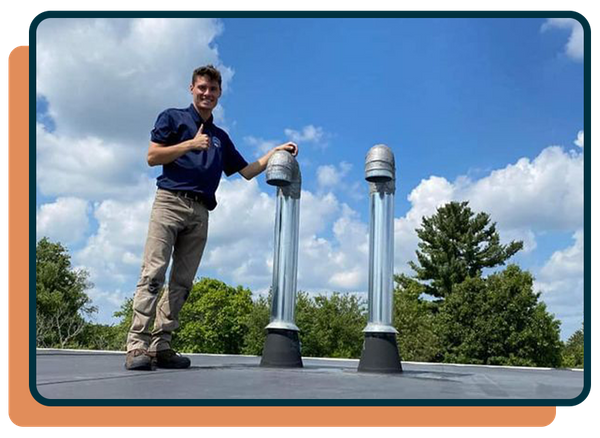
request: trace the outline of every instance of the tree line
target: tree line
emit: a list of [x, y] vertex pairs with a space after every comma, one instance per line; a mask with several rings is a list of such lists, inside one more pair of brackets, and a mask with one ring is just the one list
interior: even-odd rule
[[[533, 275], [513, 263], [501, 268], [522, 246], [522, 242], [501, 243], [495, 224], [486, 213], [475, 214], [466, 203], [451, 202], [437, 209], [434, 215], [424, 218], [417, 232], [419, 239], [416, 261], [409, 264], [415, 275], [395, 275], [393, 324], [398, 330], [398, 344], [402, 360], [432, 362], [561, 367], [583, 367], [583, 326], [564, 343], [560, 339], [560, 322], [548, 310], [533, 287]], [[36, 343], [38, 347], [123, 350], [132, 315], [132, 298], [127, 299], [114, 315], [121, 320], [115, 325], [96, 324], [88, 321], [97, 312], [86, 292], [91, 286], [86, 271], [73, 269], [68, 252], [62, 245], [42, 238], [36, 246]], [[241, 286], [233, 287], [215, 279], [203, 278], [195, 282], [188, 299], [180, 313], [180, 329], [173, 334], [172, 347], [181, 352], [261, 355], [270, 315], [270, 295], [253, 299], [251, 290]], [[296, 304], [296, 323], [300, 330], [302, 356], [350, 358], [360, 357], [367, 318], [367, 302], [359, 295], [334, 292], [312, 295], [299, 291]]]

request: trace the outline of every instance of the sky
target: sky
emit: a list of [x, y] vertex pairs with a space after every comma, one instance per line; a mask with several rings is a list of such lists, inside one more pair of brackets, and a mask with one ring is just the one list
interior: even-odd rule
[[[113, 313], [135, 290], [159, 168], [149, 168], [145, 162], [149, 135], [158, 114], [168, 107], [187, 107], [191, 102], [188, 88], [193, 68], [210, 62], [224, 73], [224, 93], [214, 116], [249, 162], [289, 139], [298, 143], [303, 182], [301, 203], [298, 288], [311, 293], [352, 292], [366, 295], [368, 274], [368, 186], [364, 179], [364, 159], [369, 147], [383, 142], [393, 149], [396, 161], [395, 232], [395, 272], [412, 274], [407, 261], [414, 260], [417, 244], [416, 227], [445, 202], [468, 200], [472, 209], [489, 213], [498, 227], [502, 241], [524, 240], [524, 250], [510, 260], [535, 275], [535, 288], [552, 313], [562, 321], [561, 337], [565, 340], [582, 325], [583, 303], [583, 30], [577, 21], [565, 19], [47, 19], [37, 30], [36, 238], [46, 236], [67, 246], [74, 266], [89, 272], [93, 288], [88, 291], [98, 309], [97, 322], [114, 323]], [[211, 213], [208, 242], [198, 275], [248, 287], [257, 295], [267, 293], [271, 280], [275, 191], [261, 176], [249, 182], [237, 175], [222, 179], [217, 196], [219, 206]]]

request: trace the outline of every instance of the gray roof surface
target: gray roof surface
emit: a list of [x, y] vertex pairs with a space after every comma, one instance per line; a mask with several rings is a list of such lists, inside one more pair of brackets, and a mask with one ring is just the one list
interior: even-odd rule
[[580, 371], [551, 369], [533, 369], [441, 364], [403, 363], [404, 373], [394, 375], [357, 372], [358, 360], [303, 358], [304, 368], [290, 369], [263, 368], [259, 366], [260, 357], [250, 356], [186, 354], [192, 361], [191, 368], [184, 370], [127, 371], [124, 367], [124, 353], [62, 350], [38, 350], [36, 359], [37, 391], [47, 399], [133, 399], [137, 400], [168, 399], [442, 399], [536, 399], [573, 399], [583, 391], [584, 373]]

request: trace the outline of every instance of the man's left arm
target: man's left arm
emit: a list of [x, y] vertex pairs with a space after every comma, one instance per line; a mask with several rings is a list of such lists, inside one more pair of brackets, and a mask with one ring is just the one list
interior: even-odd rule
[[294, 156], [297, 156], [298, 152], [298, 147], [295, 143], [291, 142], [287, 142], [272, 149], [263, 156], [256, 161], [247, 165], [246, 167], [242, 168], [239, 172], [246, 180], [250, 180], [264, 171], [266, 168], [268, 161], [273, 154], [274, 153], [279, 150], [285, 150], [289, 152]]

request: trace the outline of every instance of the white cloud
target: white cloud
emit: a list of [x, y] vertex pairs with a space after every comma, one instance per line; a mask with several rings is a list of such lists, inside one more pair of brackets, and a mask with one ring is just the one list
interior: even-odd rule
[[542, 26], [541, 31], [545, 32], [552, 29], [564, 29], [570, 31], [569, 38], [564, 48], [564, 53], [570, 58], [577, 61], [582, 61], [584, 54], [584, 35], [582, 26], [578, 21], [570, 18], [549, 18]]
[[406, 265], [409, 260], [415, 260], [415, 251], [417, 247], [418, 239], [415, 230], [421, 226], [421, 221], [424, 216], [430, 216], [434, 214], [437, 208], [454, 199], [455, 187], [443, 177], [432, 176], [426, 180], [422, 180], [420, 184], [409, 194], [408, 199], [412, 206], [405, 216], [400, 218], [395, 218], [394, 224], [395, 242], [395, 269], [397, 272], [410, 273], [410, 268]]
[[[299, 131], [288, 128], [284, 129], [284, 133], [288, 140], [298, 144], [300, 149], [307, 143], [312, 143], [316, 144], [320, 147], [326, 147], [327, 143], [323, 141], [326, 135], [322, 128], [311, 125], [307, 125]], [[285, 142], [279, 139], [265, 139], [260, 137], [250, 136], [245, 136], [244, 141], [255, 149], [254, 154], [257, 158], [263, 155], [273, 148]]]
[[493, 171], [490, 175], [475, 182], [465, 183], [458, 194], [458, 198], [470, 200], [472, 208], [490, 213], [493, 220], [506, 229], [528, 228], [537, 231], [545, 230], [549, 231], [556, 230], [567, 231], [579, 228], [583, 220], [583, 153], [568, 152], [557, 146], [552, 146], [545, 149], [532, 161], [527, 158], [523, 158], [505, 168]]
[[111, 290], [111, 291], [101, 289], [94, 286], [86, 292], [92, 301], [92, 305], [96, 306], [98, 311], [90, 316], [89, 318], [92, 322], [96, 322], [102, 324], [115, 324], [120, 322], [120, 318], [115, 318], [113, 315], [115, 311], [119, 310], [125, 299], [133, 297], [133, 291], [131, 290], [123, 291], [120, 289]]
[[54, 241], [58, 241], [64, 244], [69, 245], [81, 241], [84, 237], [89, 227], [88, 213], [89, 209], [89, 204], [86, 200], [70, 197], [59, 198], [54, 202], [41, 205], [36, 214], [36, 232], [38, 239], [45, 236]]
[[146, 191], [153, 183], [146, 173], [146, 145], [136, 148], [115, 142], [107, 142], [98, 137], [73, 137], [56, 135], [47, 131], [42, 125], [37, 124], [37, 150], [36, 159], [37, 186], [42, 194], [49, 196], [77, 196], [96, 200], [108, 198], [136, 198]]
[[111, 305], [116, 309], [121, 305], [123, 301], [124, 295], [129, 296], [132, 294], [128, 293], [124, 294], [121, 290], [116, 290], [112, 292], [105, 291], [97, 288], [92, 288], [87, 292], [89, 296], [92, 300], [95, 305], [102, 302], [107, 303]]
[[[214, 19], [52, 19], [43, 20], [37, 31], [37, 91], [48, 101], [48, 112], [56, 127], [51, 133], [39, 124], [37, 128], [37, 185], [41, 193], [50, 196], [78, 196], [96, 200], [111, 199], [139, 199], [151, 184], [146, 159], [149, 133], [159, 112], [170, 107], [187, 107], [191, 101], [188, 88], [194, 68], [207, 63], [215, 64], [222, 72], [225, 93], [234, 71], [221, 62], [214, 40], [222, 31], [221, 21]], [[218, 106], [214, 114], [224, 120], [224, 110]]]
[[499, 227], [498, 230], [500, 236], [503, 242], [518, 241], [523, 241], [523, 247], [522, 252], [526, 254], [532, 253], [537, 247], [537, 243], [534, 231], [531, 229], [526, 227], [522, 228], [505, 228]]
[[[301, 219], [298, 284], [299, 289], [310, 291], [366, 291], [368, 274], [368, 225], [360, 221], [356, 212], [344, 204], [340, 204], [331, 193], [323, 197], [313, 197], [313, 201], [322, 206], [325, 202], [326, 208], [319, 210], [307, 203], [302, 205], [302, 211], [306, 210], [306, 216], [310, 215], [314, 222], [325, 220], [333, 221], [333, 239], [327, 239], [316, 233], [307, 232]], [[314, 212], [326, 213], [315, 215]]]
[[94, 216], [98, 223], [98, 228], [94, 234], [89, 237], [84, 248], [77, 252], [74, 257], [75, 262], [90, 271], [90, 280], [99, 288], [103, 290], [119, 287], [129, 286], [133, 289], [140, 269], [153, 196], [151, 190], [141, 200], [134, 202], [108, 200], [97, 203], [94, 208]]
[[[218, 193], [219, 207], [211, 214], [207, 247], [198, 275], [203, 276], [210, 272], [233, 283], [246, 285], [256, 291], [265, 290], [271, 284], [272, 273], [275, 205], [275, 190], [270, 194], [261, 192], [255, 179], [249, 182], [241, 179], [222, 180]], [[356, 290], [365, 287], [367, 274], [364, 270], [368, 254], [367, 226], [358, 219], [357, 214], [330, 193], [317, 195], [303, 190], [301, 196], [298, 271], [298, 288], [304, 290], [322, 290], [334, 288], [338, 290]], [[333, 235], [332, 239], [325, 238], [324, 235]]]
[[317, 172], [317, 177], [318, 185], [322, 187], [334, 186], [338, 184], [341, 178], [341, 176], [337, 169], [334, 165], [324, 165], [318, 167]]
[[260, 191], [256, 180], [247, 181], [239, 178], [230, 180], [222, 179], [217, 194], [219, 205], [210, 215], [208, 241], [198, 275], [204, 276], [207, 270], [212, 270], [218, 277], [251, 287], [260, 284], [270, 284], [270, 273], [269, 264], [272, 259], [272, 245], [273, 229], [275, 206], [274, 197]]
[[188, 87], [193, 69], [205, 63], [213, 63], [222, 70], [225, 91], [233, 75], [233, 70], [222, 64], [214, 40], [222, 31], [221, 22], [215, 19], [172, 19], [156, 18], [134, 19], [78, 19], [46, 19], [39, 25], [37, 33], [37, 91], [49, 100], [49, 113], [55, 120], [59, 133], [69, 136], [96, 136], [108, 141], [147, 140], [149, 130], [158, 113], [168, 107], [188, 106], [190, 102]]
[[567, 337], [579, 328], [583, 319], [583, 294], [584, 290], [583, 279], [584, 235], [581, 229], [573, 234], [574, 243], [566, 249], [555, 251], [536, 275], [535, 289], [542, 292], [542, 298], [547, 304], [550, 312], [557, 314], [562, 323], [562, 331], [563, 337]]
[[329, 229], [335, 218], [339, 216], [343, 208], [336, 196], [331, 193], [323, 194], [314, 194], [308, 191], [303, 190], [301, 196], [300, 221], [300, 234], [301, 238], [311, 238], [324, 232]]
[[544, 232], [577, 230], [583, 225], [583, 153], [566, 152], [560, 147], [552, 146], [545, 149], [533, 161], [523, 158], [501, 169], [493, 171], [486, 177], [473, 181], [465, 177], [459, 177], [453, 184], [444, 178], [434, 176], [422, 181], [408, 196], [411, 208], [404, 217], [395, 219], [395, 267], [400, 272], [410, 272], [406, 264], [410, 260], [414, 260], [418, 240], [415, 229], [421, 226], [422, 216], [430, 216], [435, 213], [436, 208], [448, 202], [468, 200], [471, 208], [476, 212], [483, 211], [489, 213], [493, 222], [497, 222], [503, 243], [515, 239], [524, 241], [524, 253], [531, 252], [537, 247], [535, 234]]
[[335, 189], [352, 168], [352, 164], [345, 162], [341, 162], [338, 166], [332, 165], [322, 165], [317, 168], [317, 182], [319, 187], [323, 189]]
[[343, 205], [342, 214], [340, 218], [334, 223], [333, 230], [336, 241], [339, 243], [339, 251], [334, 259], [338, 265], [343, 267], [342, 271], [342, 275], [333, 276], [330, 282], [331, 286], [341, 288], [348, 290], [357, 289], [366, 290], [366, 285], [368, 277], [368, 270], [364, 268], [368, 265], [368, 253], [369, 249], [368, 236], [368, 224], [362, 223], [359, 219], [357, 213], [346, 205]]
[[[204, 258], [199, 269], [199, 277], [213, 271], [219, 277], [237, 284], [242, 284], [258, 291], [266, 289], [271, 284], [272, 274], [275, 203], [275, 190], [270, 194], [261, 192], [255, 179], [249, 182], [240, 179], [222, 180], [218, 193], [219, 207], [210, 215], [209, 238]], [[357, 219], [357, 214], [343, 204], [331, 193], [317, 195], [303, 190], [301, 196], [298, 275], [298, 288], [304, 290], [321, 290], [325, 288], [335, 288], [339, 290], [354, 290], [364, 286], [365, 278], [364, 266], [367, 253], [367, 227]], [[331, 241], [321, 236], [333, 234]]]
[[584, 146], [584, 133], [582, 130], [578, 132], [577, 138], [573, 143], [577, 146], [581, 148], [585, 147]]
[[574, 241], [573, 245], [565, 249], [554, 252], [548, 261], [540, 271], [540, 281], [544, 281], [547, 283], [552, 283], [552, 285], [547, 284], [544, 290], [547, 293], [553, 293], [556, 289], [556, 285], [562, 281], [574, 277], [582, 281], [583, 267], [583, 231], [579, 230], [572, 236]]
[[272, 149], [280, 144], [281, 142], [277, 140], [266, 140], [262, 138], [251, 136], [244, 137], [244, 141], [255, 149], [254, 154], [256, 158], [262, 156]]
[[[287, 128], [284, 131], [285, 134], [291, 141], [299, 144], [304, 143], [317, 143], [321, 142], [324, 138], [325, 134], [322, 127], [316, 127], [311, 124], [304, 127], [299, 131], [293, 129]], [[322, 143], [321, 146], [325, 146]]]

